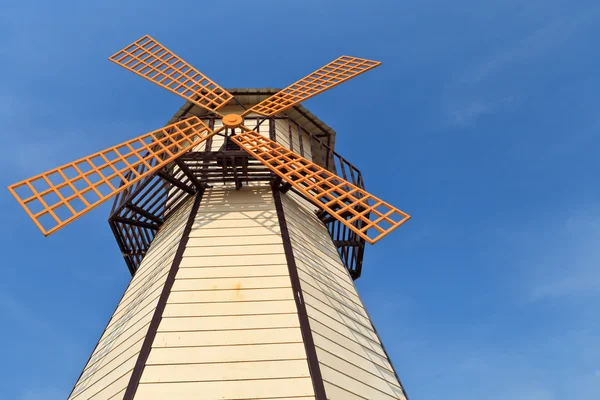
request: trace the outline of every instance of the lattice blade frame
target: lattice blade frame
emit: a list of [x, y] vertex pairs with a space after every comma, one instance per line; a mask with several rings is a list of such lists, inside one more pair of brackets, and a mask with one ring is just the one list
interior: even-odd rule
[[320, 207], [368, 242], [373, 244], [410, 219], [409, 215], [385, 202], [329, 171], [288, 149], [254, 131], [246, 131], [230, 138], [251, 155], [258, 159], [274, 173], [289, 183], [301, 193], [311, 199]]
[[198, 117], [191, 117], [93, 154], [9, 186], [9, 190], [46, 237], [105, 201], [173, 161], [184, 152], [215, 134]]
[[226, 104], [233, 98], [231, 94], [151, 37], [146, 35], [113, 55], [109, 60], [166, 89], [205, 109], [214, 112]]
[[272, 116], [285, 110], [297, 104], [357, 76], [380, 65], [380, 62], [359, 58], [347, 56], [341, 56], [312, 73], [298, 81], [250, 108], [242, 114], [243, 116], [252, 113], [257, 113], [266, 116]]

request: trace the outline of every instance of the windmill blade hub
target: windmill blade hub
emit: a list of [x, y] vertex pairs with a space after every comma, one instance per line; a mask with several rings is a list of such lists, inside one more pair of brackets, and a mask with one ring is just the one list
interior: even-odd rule
[[236, 114], [228, 114], [223, 117], [222, 121], [224, 126], [228, 128], [236, 128], [240, 126], [242, 124], [243, 120], [241, 116]]

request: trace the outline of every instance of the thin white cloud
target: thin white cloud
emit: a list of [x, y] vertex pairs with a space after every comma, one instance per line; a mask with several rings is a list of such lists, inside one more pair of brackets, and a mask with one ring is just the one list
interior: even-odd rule
[[584, 271], [572, 271], [573, 275], [562, 278], [551, 282], [538, 285], [533, 288], [531, 292], [531, 299], [536, 301], [551, 298], [556, 298], [574, 295], [581, 295], [590, 291], [600, 289], [600, 278], [595, 274]]
[[[545, 58], [554, 57], [585, 34], [587, 30], [597, 25], [600, 14], [600, 8], [596, 5], [589, 7], [575, 7], [567, 12], [561, 13], [540, 5], [531, 4], [523, 8], [523, 14], [531, 14], [531, 24], [515, 28], [525, 32], [513, 41], [506, 39], [501, 48], [490, 46], [488, 51], [475, 58], [471, 65], [458, 72], [447, 84], [441, 99], [442, 108], [447, 124], [452, 127], [466, 127], [474, 125], [483, 116], [505, 111], [515, 98], [520, 98], [519, 87], [505, 87], [495, 84], [498, 79], [507, 77], [507, 71], [518, 77], [522, 71], [530, 72], [538, 69], [546, 63]], [[510, 19], [511, 15], [497, 15], [498, 20]], [[540, 19], [544, 21], [541, 25], [536, 22]]]
[[480, 98], [470, 99], [460, 101], [458, 100], [451, 100], [446, 105], [449, 124], [450, 126], [459, 127], [465, 127], [474, 125], [478, 120], [486, 115], [502, 112], [514, 102], [515, 98], [514, 96], [506, 96], [502, 98], [493, 100], [484, 100]]
[[530, 293], [530, 299], [536, 301], [573, 296], [584, 296], [593, 295], [600, 291], [600, 245], [600, 217], [594, 211], [581, 212], [569, 218], [561, 224], [556, 224], [556, 231], [551, 234], [543, 245], [536, 249], [539, 254], [537, 277]]
[[54, 330], [52, 325], [33, 313], [25, 304], [12, 295], [5, 291], [0, 289], [0, 313], [5, 321], [10, 321], [14, 324], [19, 325], [21, 329], [26, 329], [32, 332], [41, 332], [52, 331]]
[[449, 111], [451, 125], [456, 126], [467, 126], [472, 124], [482, 115], [491, 111], [491, 107], [479, 100], [476, 100], [466, 104], [458, 104], [452, 105]]
[[[598, 19], [598, 5], [590, 8], [574, 7], [569, 14], [550, 15], [545, 21], [544, 25], [536, 27], [532, 24], [532, 29], [528, 35], [508, 44], [503, 48], [489, 54], [486, 58], [475, 64], [464, 73], [460, 81], [469, 84], [475, 84], [488, 79], [492, 79], [504, 69], [512, 65], [538, 61], [542, 58], [560, 51], [563, 47], [568, 45], [576, 36], [582, 33], [587, 29], [594, 26]], [[541, 11], [536, 7], [536, 14]]]
[[[0, 123], [8, 133], [0, 136], [0, 148], [7, 150], [0, 160], [0, 165], [7, 173], [3, 177], [21, 179], [78, 159], [141, 134], [138, 120], [113, 121], [97, 115], [80, 115], [49, 123], [43, 119], [35, 116], [35, 111], [38, 106], [37, 101], [32, 94], [28, 95], [5, 89], [0, 95]], [[42, 107], [46, 115], [69, 115], [68, 110], [63, 109], [60, 104], [46, 104]], [[110, 139], [113, 135], [120, 139]]]
[[597, 361], [600, 351], [597, 345], [599, 337], [578, 330], [574, 330], [558, 336], [541, 336], [534, 342], [527, 345], [527, 341], [515, 336], [514, 343], [500, 345], [493, 343], [486, 345], [471, 342], [457, 343], [451, 347], [420, 348], [415, 360], [404, 358], [403, 363], [435, 365], [435, 374], [414, 378], [412, 384], [406, 382], [408, 394], [424, 398], [435, 398], [440, 392], [440, 388], [447, 390], [448, 398], [466, 400], [502, 400], [506, 399], [523, 400], [556, 400], [565, 398], [564, 394], [568, 393], [571, 398], [579, 400], [596, 400], [600, 392], [600, 382], [593, 369], [581, 368], [587, 363], [586, 356]]

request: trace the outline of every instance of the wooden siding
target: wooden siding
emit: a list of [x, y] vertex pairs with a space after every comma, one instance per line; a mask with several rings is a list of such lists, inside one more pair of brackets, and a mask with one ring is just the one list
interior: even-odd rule
[[173, 215], [159, 230], [136, 274], [132, 279], [99, 341], [97, 346], [79, 378], [69, 399], [74, 400], [94, 399], [96, 400], [112, 398], [124, 391], [139, 353], [168, 271], [171, 265], [192, 205], [191, 199]]
[[275, 126], [276, 142], [310, 160], [312, 160], [312, 153], [309, 135], [306, 131], [299, 131], [297, 124], [288, 119], [275, 119]]
[[282, 199], [287, 223], [301, 282], [302, 289], [328, 399], [335, 400], [360, 399], [405, 399], [403, 392], [370, 321], [351, 278], [342, 263], [324, 224], [315, 216], [314, 207], [299, 199], [296, 194], [289, 192]]
[[240, 191], [215, 187], [205, 192], [193, 225], [189, 240], [136, 394], [135, 400], [148, 400], [169, 398], [186, 399], [255, 399], [274, 398], [315, 399], [308, 366], [272, 194], [270, 188], [244, 188]]

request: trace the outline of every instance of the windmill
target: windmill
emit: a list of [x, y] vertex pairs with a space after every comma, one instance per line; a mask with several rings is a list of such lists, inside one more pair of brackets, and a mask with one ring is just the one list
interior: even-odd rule
[[114, 196], [109, 223], [133, 277], [68, 399], [100, 399], [406, 399], [405, 392], [352, 281], [360, 276], [365, 243], [373, 244], [409, 219], [407, 214], [365, 191], [360, 171], [333, 150], [336, 133], [298, 103], [378, 66], [380, 62], [342, 56], [284, 89], [224, 89], [149, 36], [145, 36], [110, 57], [113, 62], [188, 100], [167, 126], [9, 186], [10, 191], [44, 235], [50, 235]]

